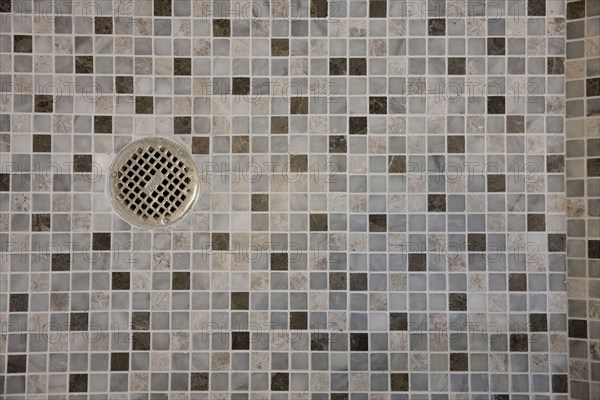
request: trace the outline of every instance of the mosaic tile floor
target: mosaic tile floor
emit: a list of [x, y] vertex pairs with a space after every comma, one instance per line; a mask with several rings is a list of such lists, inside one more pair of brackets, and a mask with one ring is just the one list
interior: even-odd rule
[[[134, 0], [0, 0], [0, 273], [0, 393], [4, 399], [286, 399], [327, 400], [474, 399], [568, 399], [568, 335], [588, 335], [586, 319], [567, 319], [566, 265], [565, 112], [566, 9], [564, 0], [349, 0]], [[201, 170], [200, 194], [190, 215], [167, 229], [151, 231], [132, 226], [113, 211], [107, 188], [108, 169], [117, 152], [134, 139], [162, 135], [185, 146]]]
[[569, 332], [569, 392], [572, 399], [600, 399], [600, 111], [600, 1], [569, 1], [566, 5], [567, 31], [566, 54], [566, 161], [567, 229], [568, 301]]

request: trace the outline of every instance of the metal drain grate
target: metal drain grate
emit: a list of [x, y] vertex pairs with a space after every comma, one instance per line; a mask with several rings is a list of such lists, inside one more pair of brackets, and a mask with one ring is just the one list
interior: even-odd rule
[[180, 220], [192, 207], [198, 194], [198, 168], [189, 154], [182, 146], [162, 138], [146, 138], [130, 143], [116, 157], [111, 167], [109, 182], [109, 190], [111, 199], [116, 209], [123, 218], [134, 224], [149, 228], [164, 227]]

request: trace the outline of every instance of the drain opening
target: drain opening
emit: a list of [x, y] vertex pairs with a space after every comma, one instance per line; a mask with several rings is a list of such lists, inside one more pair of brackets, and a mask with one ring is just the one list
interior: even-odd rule
[[111, 199], [116, 209], [122, 217], [133, 224], [149, 227], [163, 227], [174, 223], [181, 219], [192, 207], [198, 193], [198, 168], [191, 157], [182, 146], [162, 138], [147, 138], [130, 143], [118, 154], [112, 164], [109, 185]]

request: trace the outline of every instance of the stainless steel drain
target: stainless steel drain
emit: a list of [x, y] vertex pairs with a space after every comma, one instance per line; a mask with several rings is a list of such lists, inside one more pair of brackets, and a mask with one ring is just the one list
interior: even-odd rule
[[163, 138], [145, 138], [131, 143], [121, 150], [110, 167], [109, 184], [110, 197], [114, 207], [122, 218], [133, 224], [148, 228], [156, 228], [165, 227], [179, 221], [192, 207], [198, 195], [199, 172], [195, 163], [187, 151], [180, 145]]

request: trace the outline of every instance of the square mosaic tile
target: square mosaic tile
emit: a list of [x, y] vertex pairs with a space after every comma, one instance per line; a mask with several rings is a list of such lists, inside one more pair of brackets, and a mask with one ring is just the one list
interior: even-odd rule
[[[597, 399], [600, 392], [600, 263], [600, 227], [596, 226], [600, 194], [599, 88], [599, 8], [595, 1], [531, 0], [0, 0], [0, 397], [7, 399], [345, 400], [458, 399]], [[144, 229], [122, 217], [109, 197], [110, 167], [117, 154], [134, 140], [158, 136], [179, 144], [189, 152], [199, 171], [197, 198], [187, 216], [163, 229]]]
[[596, 2], [572, 1], [566, 4], [567, 55], [566, 68], [566, 114], [567, 120], [566, 151], [567, 173], [566, 187], [567, 201], [567, 234], [569, 318], [570, 396], [576, 399], [593, 399], [600, 397], [600, 334], [600, 315], [598, 311], [600, 295], [600, 250], [600, 208], [600, 184], [598, 167], [600, 160], [600, 93], [596, 86], [600, 76], [600, 8]]

